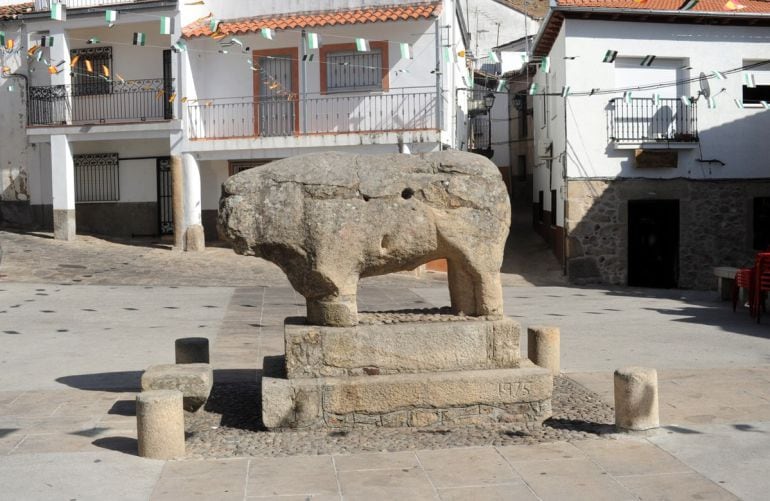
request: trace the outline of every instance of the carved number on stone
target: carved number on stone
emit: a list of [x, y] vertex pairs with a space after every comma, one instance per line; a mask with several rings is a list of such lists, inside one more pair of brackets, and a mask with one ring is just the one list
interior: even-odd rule
[[513, 383], [507, 382], [505, 383], [499, 383], [499, 395], [502, 396], [512, 397], [523, 396], [528, 396], [531, 390], [522, 382], [517, 382]]

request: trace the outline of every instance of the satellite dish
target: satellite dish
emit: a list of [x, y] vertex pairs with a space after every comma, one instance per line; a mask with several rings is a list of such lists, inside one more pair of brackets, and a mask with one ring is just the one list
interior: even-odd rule
[[710, 86], [707, 75], [705, 73], [701, 72], [699, 76], [699, 83], [700, 87], [699, 96], [703, 96], [708, 100], [711, 96], [711, 91]]

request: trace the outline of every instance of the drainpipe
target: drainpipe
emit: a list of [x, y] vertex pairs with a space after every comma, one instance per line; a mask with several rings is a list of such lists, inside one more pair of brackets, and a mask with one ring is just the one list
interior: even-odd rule
[[300, 98], [302, 102], [302, 132], [303, 134], [307, 132], [306, 120], [307, 114], [306, 110], [307, 102], [307, 82], [306, 39], [306, 32], [303, 28], [301, 32], [301, 38], [300, 42], [301, 48], [301, 54], [300, 52], [302, 73], [301, 76], [301, 94]]
[[562, 164], [563, 212], [563, 226], [564, 232], [562, 245], [563, 263], [563, 275], [567, 277], [567, 250], [568, 246], [567, 242], [568, 236], [568, 218], [567, 205], [568, 195], [567, 172], [568, 139], [567, 132], [568, 123], [567, 120], [567, 110], [568, 112], [567, 101], [568, 97], [564, 96], [564, 139], [565, 143]]
[[[442, 117], [442, 99], [441, 60], [441, 46], [440, 23], [440, 18], [437, 18], [434, 24], [435, 54], [436, 62], [435, 66], [436, 88], [436, 125], [439, 130], [443, 130]], [[439, 143], [441, 143], [440, 134], [442, 133], [439, 132]]]

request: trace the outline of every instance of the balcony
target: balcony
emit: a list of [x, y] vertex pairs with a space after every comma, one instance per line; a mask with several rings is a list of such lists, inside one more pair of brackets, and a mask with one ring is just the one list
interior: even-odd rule
[[381, 94], [309, 95], [289, 98], [283, 97], [265, 98], [199, 100], [187, 102], [188, 135], [190, 139], [201, 140], [331, 134], [374, 133], [433, 130], [441, 128], [437, 116], [438, 96], [434, 87], [393, 89]]
[[161, 79], [149, 79], [147, 80], [128, 80], [121, 82], [98, 81], [90, 84], [56, 85], [30, 88], [28, 100], [28, 126], [74, 125], [137, 122], [167, 120], [173, 119], [173, 107], [167, 97], [172, 91], [172, 83]]
[[[140, 3], [153, 0], [59, 0], [58, 3], [62, 3], [69, 9], [91, 8], [116, 5]], [[35, 11], [49, 11], [52, 0], [35, 0], [34, 7]]]
[[621, 98], [611, 100], [607, 109], [609, 136], [618, 149], [635, 148], [642, 145], [646, 148], [695, 147], [698, 142], [697, 115], [697, 103], [686, 105], [679, 99], [660, 99], [658, 105], [651, 99], [638, 98], [632, 99], [628, 102]]

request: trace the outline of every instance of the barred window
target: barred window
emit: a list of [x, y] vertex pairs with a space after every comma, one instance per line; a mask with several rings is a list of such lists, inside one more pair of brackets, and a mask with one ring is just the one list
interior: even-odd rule
[[277, 159], [254, 159], [250, 160], [233, 160], [229, 161], [229, 175], [231, 176], [249, 169], [269, 163]]
[[329, 53], [326, 58], [327, 66], [327, 89], [331, 91], [336, 90], [382, 90], [382, 54], [381, 49], [373, 49], [369, 52], [341, 52]]
[[[71, 49], [70, 54], [71, 60], [77, 57], [77, 61], [75, 65], [72, 69], [73, 75], [72, 79], [73, 89], [72, 94], [76, 96], [85, 95], [92, 95], [107, 94], [111, 93], [111, 83], [103, 78], [103, 67], [108, 68], [110, 76], [112, 73], [112, 48], [105, 46], [94, 47], [75, 49]], [[91, 71], [88, 71], [90, 62]]]
[[75, 187], [75, 196], [76, 202], [90, 202], [119, 201], [120, 197], [119, 182], [119, 158], [117, 153], [108, 153], [104, 154], [96, 154], [74, 155]]

